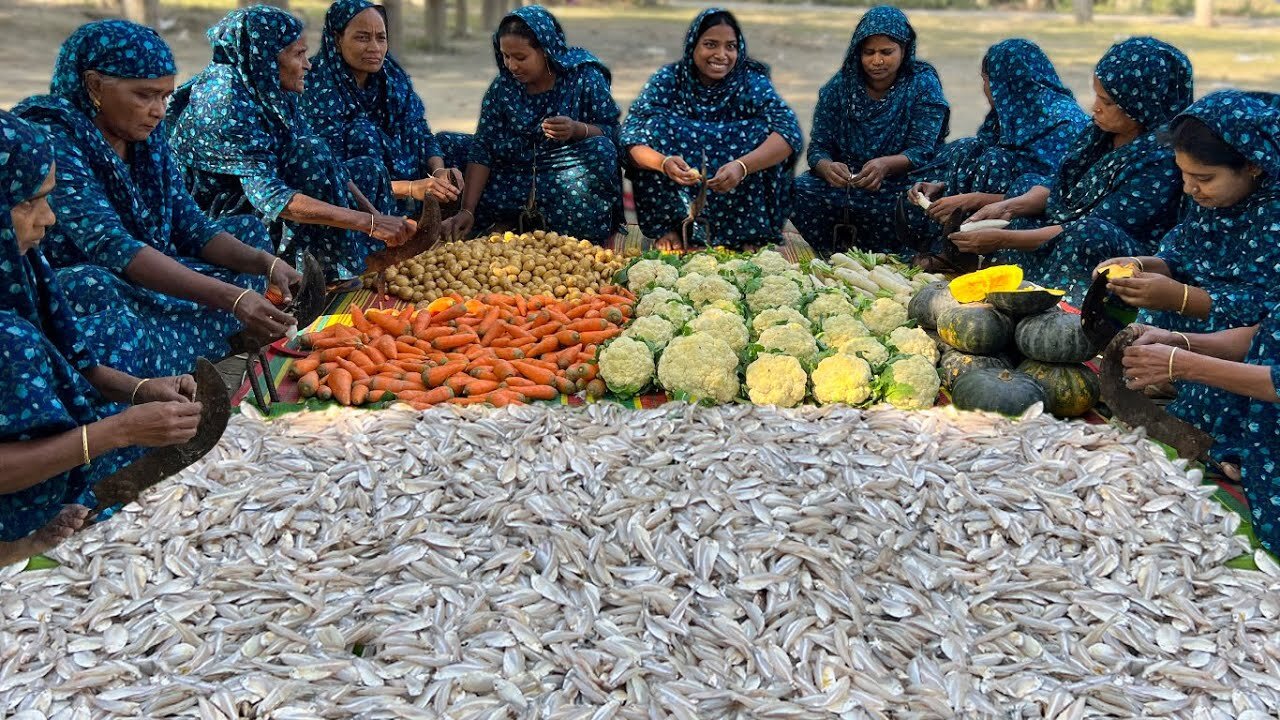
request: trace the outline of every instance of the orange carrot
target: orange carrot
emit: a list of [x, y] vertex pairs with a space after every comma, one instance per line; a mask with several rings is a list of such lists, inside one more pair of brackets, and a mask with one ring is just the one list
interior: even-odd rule
[[397, 339], [395, 345], [398, 356], [402, 356], [421, 357], [425, 355], [425, 351], [415, 344]]
[[433, 342], [434, 347], [441, 350], [453, 350], [478, 341], [480, 339], [473, 333], [462, 333], [436, 338]]
[[299, 378], [298, 383], [299, 392], [300, 396], [305, 398], [314, 396], [320, 381], [317, 373], [313, 370], [306, 373]]
[[335, 348], [331, 348], [320, 351], [319, 356], [321, 362], [331, 362], [338, 358], [349, 358], [356, 350], [352, 347], [339, 347]]
[[316, 392], [315, 397], [320, 400], [327, 401], [333, 398], [333, 392], [329, 386], [323, 384], [316, 388]]
[[361, 309], [353, 303], [349, 307], [349, 312], [351, 316], [353, 326], [360, 332], [367, 332], [372, 326]]
[[402, 359], [388, 362], [406, 373], [420, 374], [430, 367], [425, 361]]
[[609, 307], [602, 313], [602, 317], [608, 322], [615, 325], [621, 325], [625, 320], [625, 316], [619, 308], [615, 307]]
[[336, 361], [339, 367], [347, 371], [351, 376], [353, 381], [363, 380], [368, 378], [370, 375], [365, 369], [346, 359], [338, 358]]
[[480, 366], [470, 369], [467, 373], [474, 378], [484, 380], [499, 381], [493, 368], [489, 367]]
[[382, 352], [372, 345], [366, 345], [362, 351], [374, 365], [380, 365], [386, 362], [387, 358]]
[[525, 357], [525, 353], [520, 348], [504, 347], [493, 348], [495, 356], [501, 359], [506, 360], [522, 359]]
[[522, 394], [513, 390], [496, 390], [488, 394], [488, 402], [495, 407], [499, 408], [514, 404], [524, 404], [527, 400]]
[[410, 324], [412, 335], [420, 337], [422, 332], [426, 330], [430, 324], [431, 320], [431, 314], [426, 310], [419, 310], [414, 316]]
[[518, 375], [514, 375], [503, 381], [508, 387], [517, 388], [536, 385], [537, 383], [531, 380]]
[[504, 381], [518, 373], [509, 361], [503, 359], [497, 361], [493, 367], [493, 373], [496, 379], [500, 381]]
[[361, 384], [357, 384], [352, 386], [351, 399], [352, 406], [359, 406], [366, 403], [369, 393], [369, 388], [365, 385]]
[[499, 382], [491, 380], [473, 379], [465, 387], [464, 391], [466, 395], [471, 396], [479, 395], [491, 392], [499, 388]]
[[561, 346], [566, 347], [572, 346], [579, 343], [579, 333], [572, 330], [565, 329], [557, 332], [555, 336]]
[[520, 387], [519, 392], [527, 398], [531, 400], [552, 400], [558, 397], [560, 392], [556, 387], [547, 385], [533, 385], [535, 386]]
[[561, 347], [561, 345], [558, 339], [553, 335], [548, 335], [533, 345], [531, 349], [526, 350], [526, 355], [533, 356], [539, 356], [545, 353], [553, 352]]
[[384, 312], [371, 312], [367, 317], [372, 323], [381, 328], [387, 333], [391, 333], [393, 337], [405, 334], [411, 331], [411, 327], [391, 311]]
[[482, 404], [488, 402], [488, 396], [484, 395], [471, 397], [460, 397], [456, 396], [446, 401], [447, 403], [457, 405], [473, 405]]
[[407, 379], [398, 380], [379, 375], [369, 379], [369, 388], [374, 389], [385, 390], [397, 394], [407, 391], [420, 390], [424, 389], [420, 379], [418, 383]]
[[468, 359], [473, 360], [483, 357], [491, 351], [482, 345], [476, 344], [467, 348], [467, 349], [464, 353]]
[[347, 355], [346, 359], [359, 367], [367, 370], [380, 363], [374, 361], [373, 353], [377, 351], [368, 347], [363, 350], [356, 350]]
[[560, 351], [556, 354], [556, 358], [553, 362], [561, 369], [566, 369], [576, 361], [583, 348], [582, 344], [577, 344]]
[[620, 329], [615, 327], [610, 329], [594, 332], [580, 333], [580, 339], [583, 344], [599, 344], [621, 333]]
[[427, 370], [424, 374], [424, 380], [426, 385], [433, 388], [441, 385], [452, 376], [463, 371], [467, 367], [467, 363], [465, 362], [452, 362]]
[[441, 325], [439, 326], [431, 326], [419, 333], [417, 333], [417, 337], [422, 340], [429, 341], [442, 337], [454, 334], [454, 329], [448, 326]]
[[534, 338], [541, 339], [545, 337], [553, 335], [563, 329], [562, 324], [552, 321], [548, 321], [532, 327], [529, 332]]
[[517, 324], [506, 323], [506, 332], [511, 336], [516, 338], [531, 339], [536, 339], [536, 337], [528, 330]]
[[332, 390], [334, 399], [342, 405], [351, 405], [351, 389], [353, 380], [351, 374], [346, 370], [340, 367], [331, 372], [327, 379], [328, 381], [328, 387]]
[[500, 308], [495, 305], [490, 307], [481, 320], [477, 327], [477, 333], [482, 336], [485, 334], [498, 323]]
[[605, 330], [609, 328], [609, 323], [602, 318], [589, 318], [576, 321], [569, 324], [566, 329], [579, 332], [587, 332]]
[[453, 391], [447, 387], [437, 387], [427, 392], [423, 398], [425, 402], [432, 404], [438, 404], [446, 401], [454, 397]]
[[459, 298], [455, 304], [431, 317], [430, 325], [439, 325], [455, 319], [463, 317], [468, 311], [464, 302]]
[[316, 370], [320, 364], [320, 355], [316, 352], [304, 358], [295, 359], [291, 365], [290, 372], [295, 377], [301, 377]]
[[598, 371], [598, 364], [594, 362], [584, 362], [579, 373], [579, 380], [585, 380], [588, 382], [596, 378]]
[[554, 376], [551, 383], [546, 383], [554, 386], [556, 388], [563, 394], [570, 395], [576, 392], [576, 384], [572, 381], [560, 376]]
[[529, 379], [539, 384], [547, 385], [552, 384], [555, 373], [551, 371], [537, 366], [526, 361], [511, 361], [512, 366], [524, 377]]
[[397, 359], [398, 355], [398, 350], [396, 346], [395, 336], [389, 335], [385, 335], [374, 341], [373, 346], [389, 360]]

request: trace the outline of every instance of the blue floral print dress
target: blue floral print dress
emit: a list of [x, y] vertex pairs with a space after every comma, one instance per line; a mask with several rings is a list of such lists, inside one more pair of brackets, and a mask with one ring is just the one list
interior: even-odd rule
[[1114, 136], [1091, 124], [1082, 131], [1063, 161], [1052, 187], [1044, 218], [1017, 223], [1014, 227], [1060, 225], [1064, 230], [1058, 235], [1032, 252], [1001, 251], [1001, 259], [1022, 265], [1028, 280], [1066, 290], [1068, 301], [1080, 302], [1089, 284], [1092, 269], [1101, 261], [1121, 255], [1152, 255], [1162, 236], [1177, 223], [1182, 183], [1172, 150], [1162, 145], [1157, 134], [1193, 101], [1192, 66], [1179, 49], [1151, 37], [1136, 37], [1113, 45], [1097, 64], [1094, 75], [1122, 111], [1145, 128], [1143, 134], [1121, 147], [1114, 147]]
[[216, 218], [243, 213], [255, 213], [279, 234], [280, 256], [296, 265], [304, 250], [313, 253], [325, 267], [330, 279], [361, 274], [366, 257], [383, 245], [365, 232], [282, 221], [280, 215], [298, 192], [331, 205], [361, 210], [347, 184], [353, 183], [381, 213], [395, 209], [388, 170], [380, 157], [361, 156], [342, 161], [320, 135], [314, 134], [299, 108], [299, 97], [280, 84], [278, 54], [302, 35], [303, 25], [295, 16], [273, 7], [259, 5], [233, 11], [208, 32], [213, 54], [211, 65], [176, 91], [169, 108], [171, 143], [187, 184], [200, 207]]
[[[794, 165], [804, 141], [796, 115], [771, 85], [768, 66], [750, 57], [746, 37], [738, 33], [738, 61], [727, 77], [710, 86], [699, 80], [693, 58], [700, 25], [709, 14], [725, 12], [714, 7], [698, 14], [685, 36], [683, 59], [663, 67], [649, 79], [630, 108], [621, 133], [623, 147], [643, 145], [663, 154], [680, 156], [698, 170], [705, 151], [707, 175], [713, 175], [721, 166], [753, 151], [775, 132], [789, 144], [793, 154], [782, 164], [750, 174], [730, 193], [708, 192], [700, 217], [710, 224], [710, 243], [735, 248], [777, 241], [791, 210]], [[698, 188], [681, 186], [659, 172], [636, 171], [631, 175], [640, 229], [652, 239], [680, 229]], [[709, 238], [694, 238], [698, 242], [707, 242]]]
[[[429, 158], [441, 157], [446, 167], [460, 168], [465, 166], [471, 136], [460, 133], [432, 133], [427, 120], [425, 106], [415, 91], [411, 77], [391, 54], [386, 55], [382, 69], [368, 77], [363, 88], [357, 84], [338, 47], [337, 39], [358, 14], [372, 7], [385, 16], [383, 7], [368, 0], [338, 0], [327, 11], [319, 52], [311, 58], [312, 68], [307, 75], [301, 106], [314, 131], [326, 140], [335, 153], [345, 160], [369, 157], [381, 158], [393, 180], [416, 180], [429, 176]], [[401, 210], [408, 212], [416, 210], [416, 203], [401, 202]]]
[[28, 98], [15, 109], [15, 113], [48, 129], [56, 155], [57, 184], [50, 200], [60, 219], [44, 240], [44, 253], [55, 268], [90, 352], [103, 364], [142, 378], [190, 373], [197, 357], [222, 358], [231, 351], [227, 340], [243, 327], [231, 313], [141, 287], [125, 277], [125, 269], [145, 247], [164, 253], [193, 271], [260, 292], [265, 289], [266, 277], [240, 274], [199, 259], [206, 242], [224, 230], [257, 249], [271, 250], [266, 228], [253, 216], [226, 217], [216, 224], [202, 212], [184, 186], [161, 126], [144, 141], [132, 143], [124, 160], [115, 152], [93, 121], [96, 110], [83, 83], [83, 74], [90, 69], [123, 78], [156, 78], [176, 74], [172, 52], [153, 29], [124, 21], [110, 20], [87, 24], [72, 34], [60, 50], [49, 95]]
[[[1242, 437], [1239, 444], [1243, 488], [1250, 507], [1251, 521], [1255, 534], [1264, 546], [1273, 553], [1280, 554], [1280, 404], [1243, 398], [1245, 402], [1243, 415], [1236, 418]], [[1274, 388], [1280, 389], [1280, 304], [1271, 307], [1269, 313], [1262, 318], [1245, 362], [1269, 367]]]
[[[53, 166], [55, 152], [42, 128], [0, 110], [0, 202], [0, 365], [5, 369], [0, 382], [0, 443], [41, 439], [92, 423], [120, 410], [101, 397], [82, 374], [100, 363], [88, 348], [53, 272], [38, 246], [21, 253], [9, 211], [36, 194]], [[13, 542], [48, 524], [64, 505], [79, 504], [93, 509], [97, 502], [92, 492], [94, 484], [138, 456], [133, 448], [101, 455], [88, 466], [79, 467], [22, 490], [0, 495], [0, 541]]]
[[[543, 7], [535, 5], [518, 9], [506, 17], [520, 17], [534, 33], [556, 78], [551, 91], [530, 95], [502, 61], [497, 30], [492, 39], [498, 73], [483, 98], [477, 129], [470, 148], [469, 162], [487, 167], [491, 173], [475, 213], [474, 232], [484, 232], [496, 223], [514, 226], [527, 202], [536, 177], [537, 210], [544, 216], [549, 230], [600, 243], [609, 238], [622, 227], [622, 191], [617, 137], [620, 111], [611, 94], [611, 73], [598, 58], [582, 48], [569, 48], [561, 24]], [[555, 116], [563, 116], [601, 128], [603, 135], [570, 142], [547, 139], [542, 129], [542, 121]]]
[[[815, 111], [807, 159], [811, 169], [797, 180], [793, 223], [810, 244], [826, 250], [845, 250], [832, 247], [834, 225], [842, 222], [846, 209], [857, 232], [857, 246], [872, 251], [900, 251], [894, 234], [894, 211], [899, 198], [915, 182], [906, 176], [885, 178], [878, 191], [833, 187], [811, 170], [825, 160], [846, 163], [854, 174], [869, 159], [904, 154], [917, 169], [933, 161], [948, 132], [950, 111], [936, 70], [928, 63], [915, 57], [917, 37], [904, 12], [884, 5], [870, 9], [857, 24], [840, 70], [821, 88]], [[861, 60], [861, 46], [867, 39], [878, 35], [889, 37], [904, 47], [903, 59], [893, 86], [878, 101], [869, 94]]]

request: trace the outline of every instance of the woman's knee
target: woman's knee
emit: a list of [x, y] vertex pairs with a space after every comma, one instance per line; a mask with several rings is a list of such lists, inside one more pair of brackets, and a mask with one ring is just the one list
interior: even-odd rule
[[224, 230], [238, 239], [246, 245], [265, 252], [274, 253], [275, 249], [267, 228], [258, 217], [250, 215], [236, 215], [219, 219], [218, 223]]

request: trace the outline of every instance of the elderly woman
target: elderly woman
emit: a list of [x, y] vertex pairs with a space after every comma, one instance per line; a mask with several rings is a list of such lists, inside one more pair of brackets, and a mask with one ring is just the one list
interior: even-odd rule
[[[1280, 298], [1280, 95], [1224, 90], [1199, 100], [1171, 123], [1167, 139], [1182, 173], [1184, 192], [1194, 201], [1183, 220], [1165, 236], [1155, 256], [1117, 257], [1102, 264], [1130, 263], [1141, 269], [1132, 277], [1110, 280], [1109, 288], [1126, 303], [1146, 310], [1150, 324], [1173, 332], [1179, 344], [1191, 351], [1192, 341], [1184, 333], [1205, 333], [1254, 326]], [[1221, 462], [1236, 463], [1240, 454], [1240, 415], [1245, 412], [1245, 400], [1201, 384], [1180, 389], [1169, 411], [1215, 435], [1214, 457]]]
[[919, 204], [921, 194], [932, 201], [926, 213], [933, 221], [925, 232], [933, 234], [954, 217], [965, 217], [991, 203], [1022, 194], [1037, 185], [1048, 185], [1057, 173], [1064, 155], [1089, 121], [1041, 48], [1026, 39], [1009, 39], [992, 46], [982, 60], [981, 77], [990, 109], [975, 137], [948, 142], [931, 165], [913, 172], [913, 176], [937, 179], [917, 183], [908, 193], [912, 205]]
[[169, 112], [174, 152], [185, 170], [186, 182], [199, 204], [215, 216], [252, 211], [273, 225], [283, 219], [282, 255], [296, 259], [304, 250], [313, 253], [325, 266], [330, 277], [358, 276], [364, 269], [366, 256], [383, 246], [404, 244], [414, 233], [416, 224], [402, 216], [383, 214], [394, 206], [387, 170], [381, 158], [361, 157], [342, 162], [320, 136], [313, 134], [298, 107], [309, 65], [302, 23], [297, 18], [277, 8], [260, 5], [233, 11], [208, 32], [213, 52], [212, 64], [175, 93]]
[[163, 132], [158, 132], [176, 71], [171, 50], [152, 29], [117, 19], [86, 24], [70, 36], [59, 52], [49, 95], [30, 98], [15, 108], [15, 114], [47, 127], [57, 156], [58, 183], [52, 198], [64, 220], [51, 229], [46, 248], [91, 352], [107, 365], [139, 376], [172, 375], [191, 371], [197, 357], [221, 358], [231, 352], [229, 338], [244, 329], [261, 343], [280, 337], [293, 321], [262, 296], [268, 281], [287, 292], [302, 279], [290, 265], [271, 254], [265, 228], [253, 217], [229, 217], [213, 223], [199, 208], [184, 187]]
[[1089, 280], [1089, 270], [1103, 259], [1118, 255], [1151, 254], [1161, 237], [1175, 224], [1181, 195], [1173, 152], [1159, 143], [1157, 133], [1193, 101], [1191, 63], [1179, 49], [1153, 38], [1139, 36], [1114, 45], [1097, 64], [1094, 75], [1093, 125], [1082, 131], [1065, 158], [1051, 187], [1038, 185], [1022, 195], [987, 205], [968, 220], [1027, 218], [1013, 228], [979, 230], [950, 236], [959, 250], [984, 256], [1000, 252], [1002, 259], [1022, 265], [1029, 279], [1066, 290], [1069, 298], [1079, 303]]
[[[51, 268], [37, 245], [55, 219], [47, 199], [55, 184], [54, 149], [40, 127], [0, 111], [0, 156], [7, 158], [0, 168], [0, 364], [6, 369], [0, 383], [0, 567], [49, 550], [84, 525], [97, 502], [92, 491], [96, 482], [124, 466], [138, 455], [137, 446], [161, 446], [186, 442], [196, 433], [201, 405], [189, 401], [195, 388], [190, 376], [158, 378], [146, 382], [101, 364], [88, 349]], [[107, 401], [139, 403], [129, 409]]]
[[390, 175], [392, 192], [398, 199], [418, 201], [429, 195], [443, 202], [457, 200], [462, 184], [461, 170], [469, 137], [454, 133], [433, 134], [426, 120], [426, 110], [405, 70], [388, 52], [385, 8], [367, 0], [338, 0], [327, 11], [319, 53], [312, 57], [301, 107], [312, 127], [344, 161], [368, 156], [382, 160]]
[[700, 188], [710, 191], [698, 219], [708, 221], [710, 237], [690, 238], [738, 249], [777, 241], [790, 212], [793, 160], [804, 144], [795, 114], [776, 92], [769, 78], [769, 67], [749, 56], [746, 40], [735, 17], [727, 11], [713, 8], [699, 13], [685, 36], [683, 60], [665, 66], [652, 76], [630, 108], [621, 136], [634, 169], [633, 182], [639, 224], [646, 236], [658, 239], [660, 248], [672, 249], [681, 243], [681, 227]]
[[550, 230], [601, 243], [622, 228], [621, 181], [617, 145], [619, 110], [610, 93], [611, 74], [601, 61], [586, 50], [568, 47], [561, 24], [540, 5], [521, 8], [504, 17], [492, 39], [498, 73], [484, 97], [466, 171], [462, 210], [445, 225], [449, 236], [465, 237], [475, 230], [516, 226], [536, 186], [536, 207]]
[[933, 160], [948, 131], [949, 110], [937, 72], [930, 64], [916, 58], [916, 34], [905, 14], [896, 8], [881, 6], [870, 9], [858, 23], [840, 69], [820, 90], [807, 157], [810, 170], [797, 181], [793, 223], [809, 243], [824, 250], [841, 250], [834, 235], [836, 225], [848, 221], [856, 230], [855, 245], [868, 250], [897, 252], [893, 223], [895, 204], [910, 185], [907, 173]]

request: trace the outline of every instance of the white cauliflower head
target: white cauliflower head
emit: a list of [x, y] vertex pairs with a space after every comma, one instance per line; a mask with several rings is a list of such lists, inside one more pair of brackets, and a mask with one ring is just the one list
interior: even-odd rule
[[647, 344], [635, 339], [623, 336], [616, 339], [601, 350], [599, 356], [599, 374], [611, 391], [620, 395], [634, 395], [640, 392], [653, 378], [655, 366], [651, 350]]
[[675, 337], [668, 345], [658, 363], [658, 378], [663, 387], [672, 393], [683, 393], [695, 399], [724, 403], [732, 401], [739, 393], [738, 366], [738, 357], [725, 342], [709, 334], [696, 332], [690, 335]]
[[791, 269], [778, 274], [782, 277], [788, 278], [794, 282], [804, 291], [809, 291], [814, 289], [813, 281], [811, 276], [803, 273], [797, 270], [794, 265]]
[[872, 395], [872, 372], [868, 363], [860, 357], [841, 354], [835, 354], [822, 359], [812, 373], [813, 390], [815, 399], [822, 404], [837, 403], [856, 404], [864, 402]]
[[860, 320], [850, 315], [835, 315], [825, 318], [822, 322], [822, 343], [829, 348], [838, 348], [848, 341], [856, 337], [865, 337], [870, 334], [868, 330]]
[[735, 258], [720, 264], [720, 274], [740, 289], [744, 288], [753, 280], [762, 275], [759, 267], [745, 259]]
[[655, 309], [668, 302], [683, 302], [683, 298], [676, 292], [667, 288], [657, 287], [642, 295], [635, 307], [635, 316], [639, 317], [654, 314]]
[[680, 277], [674, 285], [674, 290], [683, 297], [687, 298], [690, 290], [702, 282], [706, 276], [696, 273], [691, 274], [685, 274]]
[[737, 303], [741, 301], [742, 296], [739, 290], [727, 280], [717, 275], [710, 276], [698, 276], [702, 279], [692, 286], [685, 295], [695, 309], [701, 309], [711, 304], [720, 302]]
[[782, 307], [766, 309], [755, 315], [752, 321], [752, 328], [757, 335], [769, 327], [793, 323], [801, 325], [808, 329], [811, 325], [809, 320], [794, 307], [784, 306]]
[[787, 306], [797, 308], [802, 307], [804, 296], [802, 290], [796, 283], [789, 279], [778, 275], [770, 275], [753, 282], [747, 297], [748, 304], [752, 312], [760, 312], [766, 309]]
[[862, 314], [861, 320], [874, 335], [881, 336], [888, 335], [893, 329], [906, 325], [909, 319], [907, 309], [904, 305], [888, 298], [879, 298]]
[[791, 356], [809, 366], [816, 361], [819, 351], [816, 341], [808, 329], [801, 325], [795, 324], [767, 327], [760, 335], [758, 342], [762, 350]]
[[657, 350], [661, 351], [675, 335], [677, 329], [670, 321], [659, 315], [649, 315], [634, 319], [622, 333], [623, 336], [646, 342]]
[[664, 287], [669, 287], [675, 283], [679, 276], [679, 270], [668, 263], [655, 259], [641, 259], [634, 263], [627, 271], [627, 285], [631, 291], [637, 293], [652, 284]]
[[694, 316], [695, 312], [692, 307], [681, 302], [670, 301], [662, 304], [656, 308], [653, 314], [661, 317], [667, 320], [678, 328], [682, 327]]
[[888, 360], [889, 352], [876, 338], [869, 336], [851, 338], [840, 345], [838, 350], [839, 354], [857, 356], [867, 361], [871, 366], [879, 366]]
[[750, 337], [744, 320], [741, 316], [713, 307], [708, 307], [690, 321], [687, 325], [696, 332], [704, 332], [725, 341], [736, 354], [747, 347]]
[[718, 273], [719, 269], [719, 262], [713, 255], [706, 253], [698, 253], [692, 255], [686, 259], [680, 270], [681, 275], [697, 274], [704, 275], [714, 275]]
[[844, 315], [853, 316], [857, 315], [858, 310], [843, 293], [827, 291], [817, 294], [806, 308], [805, 312], [808, 318], [816, 323], [821, 323], [828, 317]]
[[781, 254], [773, 250], [766, 249], [759, 252], [751, 258], [751, 262], [758, 266], [764, 274], [776, 274], [796, 269], [796, 266], [790, 262]]
[[781, 407], [793, 407], [802, 402], [807, 392], [808, 377], [798, 360], [790, 356], [766, 353], [760, 355], [747, 368], [745, 374], [749, 398], [755, 405], [775, 405]]
[[936, 365], [940, 355], [937, 343], [921, 328], [898, 327], [891, 331], [887, 339], [887, 344], [901, 354], [918, 355], [924, 357]]
[[885, 368], [879, 380], [884, 392], [884, 400], [899, 409], [912, 410], [929, 408], [933, 406], [937, 398], [941, 382], [935, 365], [926, 358], [919, 355], [904, 355], [897, 358]]

